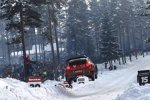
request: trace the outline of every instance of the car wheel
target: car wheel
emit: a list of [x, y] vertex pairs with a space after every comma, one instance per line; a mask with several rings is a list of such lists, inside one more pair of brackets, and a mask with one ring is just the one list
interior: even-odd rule
[[77, 82], [77, 79], [75, 77], [74, 82]]
[[97, 79], [97, 74], [95, 74], [95, 79]]
[[95, 76], [93, 76], [91, 78], [93, 82], [95, 80]]

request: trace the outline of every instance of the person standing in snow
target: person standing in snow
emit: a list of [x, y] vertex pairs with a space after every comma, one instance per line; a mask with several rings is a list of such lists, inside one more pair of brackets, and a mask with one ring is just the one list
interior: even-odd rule
[[33, 63], [35, 64], [37, 62], [30, 60], [29, 55], [26, 55], [26, 63], [27, 71], [27, 75], [32, 75], [33, 69], [32, 65], [30, 64]]

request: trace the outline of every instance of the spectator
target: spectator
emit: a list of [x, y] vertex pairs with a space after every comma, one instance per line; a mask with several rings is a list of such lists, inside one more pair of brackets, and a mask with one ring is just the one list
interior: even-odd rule
[[114, 70], [118, 69], [117, 68], [114, 64]]
[[111, 64], [109, 68], [110, 71], [114, 69], [113, 68]]

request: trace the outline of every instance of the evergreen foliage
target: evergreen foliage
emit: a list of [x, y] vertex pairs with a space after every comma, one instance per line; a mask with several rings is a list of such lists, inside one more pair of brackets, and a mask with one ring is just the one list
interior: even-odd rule
[[[7, 37], [7, 44], [9, 44], [10, 53], [18, 50], [14, 44], [19, 45], [20, 50], [22, 40], [21, 33], [22, 29], [20, 12], [22, 12], [23, 18], [22, 17], [23, 25], [23, 32], [28, 34], [25, 34], [25, 39], [26, 49], [34, 45], [36, 46], [36, 50], [42, 48], [43, 58], [50, 58], [47, 61], [51, 60], [53, 62], [59, 58], [58, 56], [56, 59], [59, 49], [64, 60], [68, 55], [70, 56], [80, 54], [92, 57], [97, 60], [96, 62], [100, 63], [102, 58], [104, 63], [115, 59], [122, 58], [122, 62], [125, 63], [126, 57], [130, 56], [130, 60], [134, 54], [136, 56], [141, 52], [147, 50], [148, 42], [143, 40], [148, 39], [149, 35], [149, 30], [145, 29], [145, 26], [149, 27], [149, 2], [146, 2], [146, 8], [144, 8], [144, 0], [0, 0], [1, 5], [0, 18], [5, 20], [5, 22], [1, 22], [2, 24], [6, 23], [6, 30], [8, 30]], [[52, 52], [48, 57], [43, 48], [50, 42]], [[57, 51], [54, 50], [54, 43], [58, 44], [57, 45]], [[33, 28], [37, 28], [38, 34], [35, 34], [35, 29]], [[58, 46], [61, 45], [61, 51]], [[139, 16], [141, 13], [144, 17]], [[63, 7], [62, 11], [59, 10]], [[144, 9], [145, 13], [142, 14]], [[57, 32], [59, 33], [57, 38]], [[6, 38], [6, 35], [2, 37]], [[62, 4], [67, 3], [64, 5]], [[38, 54], [35, 55], [38, 56]]]
[[67, 39], [67, 47], [68, 55], [75, 55], [80, 54], [90, 56], [92, 56], [94, 52], [94, 48], [91, 35], [89, 31], [89, 25], [88, 20], [89, 20], [88, 16], [89, 16], [88, 12], [88, 8], [86, 7], [88, 7], [85, 1], [86, 0], [71, 0], [69, 3], [68, 13], [67, 26], [67, 34], [68, 32]]
[[114, 33], [113, 35], [113, 31], [110, 23], [108, 17], [105, 17], [103, 20], [102, 28], [101, 41], [102, 46], [101, 47], [101, 55], [104, 63], [105, 62], [112, 61], [112, 60], [120, 58], [119, 57], [119, 46], [117, 42], [117, 37]]
[[6, 19], [7, 20], [6, 29], [7, 30], [11, 30], [13, 29], [20, 33], [21, 31], [21, 25], [20, 17], [19, 15], [21, 11], [23, 15], [23, 20], [24, 28], [27, 27], [40, 27], [41, 23], [42, 22], [40, 18], [42, 16], [39, 13], [33, 10], [33, 3], [29, 0], [21, 0], [23, 1], [17, 0], [2, 0], [1, 3], [1, 7], [2, 13], [1, 17], [2, 19]]
[[89, 9], [90, 7], [89, 14], [89, 20], [90, 32], [92, 33], [93, 41], [95, 49], [95, 55], [94, 55], [98, 61], [99, 59], [100, 61], [100, 35], [101, 31], [100, 33], [101, 28], [101, 24], [102, 14], [102, 9], [100, 7], [100, 2], [96, 0], [91, 0], [93, 1], [89, 3]]
[[18, 33], [21, 33], [21, 39], [22, 47], [24, 62], [24, 77], [26, 82], [29, 75], [29, 70], [31, 67], [26, 64], [27, 58], [26, 60], [26, 55], [25, 38], [25, 28], [28, 27], [33, 27], [31, 28], [39, 27], [41, 26], [41, 22], [40, 17], [41, 15], [32, 9], [33, 5], [31, 1], [30, 0], [26, 1], [28, 0], [1, 0], [1, 7], [2, 13], [1, 17], [2, 19], [6, 19], [7, 21], [6, 26], [6, 30], [9, 31], [15, 30], [17, 34]]

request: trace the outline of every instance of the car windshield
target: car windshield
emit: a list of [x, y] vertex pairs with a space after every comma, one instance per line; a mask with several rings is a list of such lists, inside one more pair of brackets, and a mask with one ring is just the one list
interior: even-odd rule
[[69, 66], [71, 66], [81, 64], [85, 64], [86, 63], [86, 59], [84, 58], [85, 59], [80, 58], [82, 59], [74, 59], [69, 61]]

